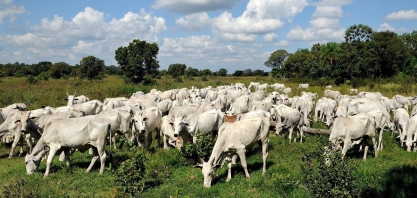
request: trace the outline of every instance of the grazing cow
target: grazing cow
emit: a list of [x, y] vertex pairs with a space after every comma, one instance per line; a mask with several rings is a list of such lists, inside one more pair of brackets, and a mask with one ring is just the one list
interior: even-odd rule
[[327, 85], [326, 88], [327, 90], [331, 90], [332, 89], [332, 85]]
[[249, 97], [248, 95], [243, 95], [239, 97], [232, 103], [232, 104], [229, 110], [233, 115], [236, 115], [241, 113], [245, 113], [249, 111], [250, 102]]
[[324, 97], [331, 98], [335, 100], [342, 95], [340, 93], [339, 91], [329, 90], [325, 90], [324, 93]]
[[356, 89], [352, 88], [351, 90], [350, 88], [350, 94], [353, 95], [359, 94], [358, 93], [358, 89]]
[[168, 115], [168, 114], [170, 110], [173, 106], [173, 101], [170, 99], [166, 99], [162, 101], [157, 103], [157, 107], [161, 112], [162, 115], [165, 116], [163, 115]]
[[192, 137], [188, 132], [182, 131], [178, 134], [180, 135], [176, 137], [174, 135], [175, 132], [172, 124], [169, 117], [167, 116], [163, 116], [161, 122], [161, 135], [163, 135], [164, 149], [168, 149], [170, 145], [175, 147], [180, 150], [183, 145], [188, 142], [192, 142]]
[[81, 96], [78, 96], [74, 98], [75, 102], [75, 104], [79, 104], [84, 103], [89, 101], [91, 100], [87, 97], [83, 95], [79, 95]]
[[287, 95], [291, 93], [292, 91], [293, 90], [289, 87], [285, 88], [282, 90], [282, 94], [283, 93]]
[[0, 124], [2, 124], [7, 118], [9, 114], [16, 110], [23, 111], [26, 109], [26, 105], [23, 103], [15, 103], [13, 104], [3, 108], [0, 108]]
[[406, 143], [407, 151], [409, 152], [411, 151], [411, 147], [414, 147], [414, 151], [416, 151], [417, 147], [416, 148], [417, 134], [417, 116], [412, 116], [410, 119], [409, 126], [407, 131], [406, 140], [405, 145]]
[[75, 91], [74, 95], [70, 95], [69, 96], [68, 91], [66, 91], [67, 96], [68, 97], [63, 100], [67, 100], [67, 106], [71, 106], [75, 104], [77, 104], [76, 101], [77, 100], [79, 99], [74, 96], [76, 96], [76, 92]]
[[101, 162], [100, 173], [101, 175], [104, 171], [106, 156], [104, 148], [109, 131], [111, 126], [99, 118], [92, 116], [87, 117], [58, 119], [47, 123], [42, 136], [34, 148], [31, 154], [26, 155], [25, 160], [27, 174], [33, 174], [39, 165], [42, 157], [45, 153], [44, 146], [49, 146], [49, 153], [47, 161], [47, 165], [44, 177], [48, 176], [51, 163], [57, 151], [63, 149], [65, 153], [66, 163], [69, 168], [70, 166], [69, 154], [71, 147], [83, 152], [93, 147], [94, 156], [86, 172], [89, 173], [98, 157], [99, 157]]
[[285, 85], [284, 84], [276, 83], [269, 86], [275, 90], [282, 91], [284, 88], [285, 90]]
[[379, 135], [378, 150], [382, 150], [383, 148], [383, 137], [382, 139], [384, 128], [386, 127], [393, 128], [392, 124], [390, 120], [390, 116], [384, 105], [382, 103], [365, 98], [362, 98], [358, 99], [350, 100], [347, 115], [352, 115], [358, 113], [366, 113], [374, 117], [377, 125], [376, 124], [377, 129], [380, 129]]
[[188, 132], [193, 138], [193, 143], [196, 144], [197, 138], [197, 134], [205, 132], [211, 132], [214, 138], [222, 123], [224, 119], [222, 113], [215, 109], [213, 109], [208, 111], [197, 114], [191, 114], [181, 117], [176, 117], [171, 123], [174, 127], [174, 137], [178, 137], [181, 132]]
[[377, 157], [378, 149], [376, 148], [375, 131], [375, 122], [374, 118], [364, 113], [360, 113], [353, 116], [341, 117], [337, 117], [333, 124], [333, 127], [330, 134], [329, 141], [333, 143], [337, 148], [343, 147], [342, 152], [343, 157], [345, 156], [348, 149], [353, 145], [353, 141], [360, 140], [362, 139], [362, 143], [364, 147], [364, 155], [363, 160], [366, 160], [368, 148], [368, 139], [371, 138], [375, 152], [375, 157]]
[[403, 145], [403, 142], [405, 142], [405, 137], [407, 133], [408, 126], [410, 121], [409, 115], [407, 110], [403, 108], [398, 108], [400, 109], [394, 110], [394, 121], [395, 127], [399, 133], [399, 135], [398, 137], [400, 138], [401, 146]]
[[[303, 128], [302, 130], [303, 124], [303, 117], [302, 113], [297, 111], [298, 112], [295, 112], [288, 117], [281, 123], [276, 125], [276, 135], [279, 135], [283, 130], [287, 130], [289, 131], [289, 135], [288, 138], [291, 143], [292, 140], [292, 134], [295, 128], [300, 134], [300, 142], [302, 142], [303, 138]], [[294, 137], [294, 142], [296, 142], [296, 137], [299, 135], [296, 135], [295, 139]]]
[[373, 101], [379, 101], [382, 96], [383, 95], [379, 92], [361, 92], [357, 94], [358, 98], [366, 98]]
[[268, 118], [257, 117], [241, 121], [237, 121], [233, 123], [224, 123], [220, 128], [219, 135], [214, 146], [208, 162], [200, 161], [203, 163], [196, 166], [202, 167], [202, 171], [204, 178], [204, 187], [211, 187], [211, 182], [217, 167], [222, 164], [223, 160], [229, 161], [228, 166], [228, 173], [226, 182], [231, 180], [231, 170], [232, 164], [230, 161], [234, 155], [238, 155], [245, 173], [245, 178], [250, 178], [247, 168], [245, 151], [257, 143], [262, 144], [263, 166], [262, 174], [266, 173], [266, 162], [268, 154], [267, 148], [269, 140], [268, 136], [269, 126], [269, 122]]
[[140, 147], [149, 148], [152, 142], [152, 134], [153, 130], [156, 130], [156, 139], [158, 139], [158, 147], [160, 144], [160, 134], [162, 115], [158, 108], [154, 107], [144, 109], [142, 112], [140, 112], [134, 115], [133, 122], [133, 127], [132, 131], [134, 134]]
[[103, 102], [103, 111], [105, 111], [117, 108], [124, 106], [125, 106], [125, 103], [128, 99], [125, 97], [117, 97], [115, 98], [106, 98]]
[[299, 84], [298, 88], [301, 89], [308, 89], [309, 88], [309, 84], [305, 83], [306, 84]]

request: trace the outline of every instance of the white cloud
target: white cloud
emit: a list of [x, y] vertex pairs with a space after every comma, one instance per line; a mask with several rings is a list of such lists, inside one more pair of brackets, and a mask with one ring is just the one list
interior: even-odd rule
[[285, 40], [282, 40], [280, 41], [274, 44], [276, 45], [274, 46], [283, 47], [289, 46], [289, 41]]
[[266, 34], [264, 37], [264, 40], [267, 42], [275, 42], [278, 37], [278, 35], [274, 33], [268, 33], [270, 34]]
[[381, 31], [395, 31], [395, 28], [391, 26], [387, 23], [384, 23], [380, 25], [378, 29], [379, 33]]
[[229, 39], [232, 41], [253, 41], [254, 35], [271, 33], [283, 27], [284, 23], [282, 19], [286, 18], [291, 19], [296, 15], [302, 12], [302, 11], [308, 4], [306, 0], [297, 0], [293, 1], [289, 0], [250, 0], [241, 16], [233, 17], [231, 12], [224, 12], [220, 15], [212, 20], [213, 24], [212, 27], [219, 37], [225, 39]]
[[26, 13], [26, 10], [24, 6], [9, 5], [13, 1], [9, 0], [1, 0], [0, 3], [0, 24], [2, 24], [4, 19], [8, 17], [10, 22], [14, 22], [16, 20], [17, 16], [18, 15]]
[[201, 36], [195, 36], [183, 38], [167, 38], [163, 39], [163, 43], [160, 48], [160, 52], [158, 56], [162, 58], [160, 64], [162, 69], [167, 68], [169, 64], [176, 63], [180, 63], [185, 64], [189, 67], [198, 68], [206, 68], [216, 72], [221, 68], [225, 68], [230, 71], [243, 68], [233, 67], [230, 65], [242, 65], [242, 61], [249, 65], [253, 65], [257, 69], [265, 69], [264, 64], [259, 65], [259, 62], [263, 63], [268, 58], [269, 54], [265, 54], [250, 45], [227, 45], [223, 43], [219, 43], [214, 39], [206, 35]]
[[210, 26], [211, 23], [211, 19], [209, 17], [207, 13], [203, 12], [199, 13], [197, 13], [189, 15], [187, 15], [176, 20], [176, 24], [177, 24], [183, 29], [189, 31], [196, 31], [201, 30], [205, 28]]
[[314, 18], [318, 18], [322, 17], [329, 18], [338, 18], [342, 17], [343, 13], [343, 12], [340, 6], [318, 6], [316, 9], [315, 13], [313, 15]]
[[399, 10], [401, 11], [391, 13], [387, 15], [386, 19], [389, 20], [413, 20], [417, 19], [417, 12], [415, 10], [411, 9], [412, 10]]
[[151, 7], [154, 9], [160, 9], [165, 8], [170, 11], [172, 12], [184, 14], [213, 11], [222, 10], [227, 10], [233, 8], [236, 3], [241, 0], [194, 0], [196, 1], [188, 0], [156, 0], [156, 1]]
[[165, 19], [154, 16], [143, 9], [137, 13], [129, 12], [119, 19], [113, 19], [108, 22], [104, 21], [104, 13], [93, 9], [87, 6], [83, 11], [78, 13], [71, 20], [65, 20], [62, 16], [55, 15], [52, 19], [44, 18], [36, 25], [30, 27], [30, 32], [22, 35], [7, 35], [3, 36], [6, 42], [0, 42], [0, 48], [8, 48], [4, 54], [16, 54], [10, 62], [15, 62], [12, 60], [23, 60], [27, 63], [32, 60], [39, 61], [39, 60], [60, 61], [69, 59], [76, 62], [69, 62], [69, 64], [74, 64], [79, 62], [85, 55], [92, 55], [104, 60], [107, 64], [115, 64], [114, 55], [114, 51], [121, 46], [126, 46], [134, 39], [146, 40], [148, 42], [154, 42], [158, 41], [157, 35], [166, 30]]
[[334, 0], [324, 0], [318, 3], [313, 3], [316, 5], [316, 9], [313, 15], [313, 19], [309, 23], [309, 27], [303, 29], [298, 25], [292, 28], [286, 35], [286, 39], [293, 41], [307, 41], [311, 43], [334, 41], [342, 40], [345, 32], [345, 30], [340, 24], [339, 20], [343, 15], [343, 11], [341, 5], [350, 4], [353, 1], [347, 0], [338, 1]]

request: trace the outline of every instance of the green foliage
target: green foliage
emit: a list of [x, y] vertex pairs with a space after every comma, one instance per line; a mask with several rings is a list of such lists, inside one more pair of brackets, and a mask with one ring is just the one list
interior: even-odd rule
[[209, 81], [208, 77], [206, 76], [204, 76], [200, 79], [203, 81]]
[[145, 185], [143, 181], [145, 177], [145, 168], [146, 170], [145, 164], [146, 158], [144, 152], [136, 152], [132, 158], [122, 163], [122, 164], [116, 172], [115, 177], [115, 184], [119, 192], [125, 195], [136, 197], [140, 196], [144, 189], [145, 189]]
[[187, 76], [194, 77], [198, 76], [199, 72], [199, 70], [195, 68], [189, 67], [188, 67], [185, 72], [186, 77]]
[[174, 78], [175, 80], [175, 82], [179, 83], [183, 83], [183, 79], [179, 76], [178, 76]]
[[142, 82], [143, 85], [156, 85], [155, 77], [152, 75], [145, 75]]
[[158, 73], [159, 63], [157, 60], [157, 55], [159, 51], [159, 46], [155, 43], [151, 44], [137, 39], [135, 39], [126, 47], [119, 47], [116, 51], [115, 55], [115, 59], [126, 76], [125, 81], [128, 83], [135, 83], [135, 84], [143, 82], [146, 75], [153, 75]]
[[1, 197], [9, 198], [20, 197], [29, 197], [36, 196], [36, 189], [33, 188], [36, 186], [30, 186], [32, 185], [28, 184], [26, 180], [20, 177], [16, 179], [8, 185], [4, 185], [0, 188], [2, 188]]
[[268, 59], [264, 64], [265, 65], [273, 69], [280, 69], [284, 66], [284, 62], [288, 57], [290, 54], [285, 50], [284, 50], [280, 49], [282, 50], [277, 50], [272, 53]]
[[61, 78], [62, 76], [67, 75], [67, 76], [71, 73], [71, 69], [69, 65], [66, 63], [62, 62], [58, 62], [58, 63], [53, 64], [50, 68], [49, 72], [52, 78], [57, 79]]
[[41, 73], [37, 76], [35, 77], [39, 80], [45, 80], [45, 81], [49, 80], [50, 76], [49, 72], [45, 71], [47, 72], [43, 72]]
[[360, 193], [359, 182], [359, 178], [353, 174], [355, 171], [358, 164], [346, 157], [342, 159], [341, 153], [333, 150], [329, 142], [327, 145], [322, 138], [321, 141], [322, 143], [311, 151], [306, 152], [301, 167], [302, 172], [304, 176], [304, 181], [305, 185], [309, 190], [312, 197], [359, 197]]
[[88, 57], [83, 57], [81, 61], [80, 62], [80, 78], [87, 78], [88, 80], [97, 79], [101, 79], [102, 76], [100, 74], [104, 69], [105, 63], [104, 65], [104, 60], [102, 60], [93, 56], [86, 56]]
[[178, 64], [173, 64], [169, 65], [169, 67], [167, 73], [169, 75], [170, 75], [174, 78], [175, 78], [185, 75], [185, 73], [187, 66], [185, 64], [181, 64], [177, 63]]
[[38, 80], [34, 77], [31, 75], [30, 75], [26, 78], [26, 82], [29, 84], [34, 84], [38, 82]]
[[228, 71], [227, 70], [227, 69], [222, 68], [217, 71], [217, 76], [226, 76]]
[[215, 143], [216, 142], [212, 140], [212, 137], [210, 133], [201, 133], [197, 135], [197, 141], [196, 145], [195, 145], [191, 143], [185, 143], [181, 149], [181, 155], [188, 160], [188, 161], [193, 162], [197, 161], [199, 158], [203, 159], [207, 161], [209, 158], [213, 149]]

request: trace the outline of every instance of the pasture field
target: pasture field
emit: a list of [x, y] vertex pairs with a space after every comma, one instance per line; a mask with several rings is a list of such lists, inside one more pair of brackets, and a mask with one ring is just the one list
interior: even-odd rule
[[[152, 143], [150, 151], [146, 151], [146, 176], [144, 180], [146, 188], [141, 197], [312, 197], [307, 189], [309, 184], [305, 183], [301, 167], [305, 154], [320, 146], [320, 142], [328, 140], [328, 136], [307, 134], [303, 143], [291, 143], [282, 136], [276, 136], [272, 130], [270, 134], [269, 154], [266, 174], [262, 176], [262, 156], [260, 150], [257, 146], [247, 152], [248, 168], [251, 178], [247, 180], [239, 163], [233, 166], [231, 181], [226, 183], [227, 166], [218, 169], [211, 188], [203, 188], [203, 176], [200, 169], [196, 168], [175, 149], [165, 150]], [[0, 82], [0, 107], [21, 101], [26, 104], [29, 110], [48, 105], [54, 107], [67, 105], [65, 99], [67, 89], [70, 95], [76, 90], [77, 95], [85, 95], [91, 99], [103, 100], [107, 97], [131, 96], [136, 91], [148, 92], [153, 88], [160, 90], [195, 86], [200, 87], [224, 85], [232, 83], [241, 82], [248, 85], [250, 81], [272, 84], [276, 82], [283, 83], [294, 90], [289, 96], [299, 95], [302, 90], [297, 89], [299, 82], [293, 82], [289, 80], [277, 80], [266, 77], [208, 77], [208, 82], [196, 77], [192, 79], [186, 78], [181, 82], [171, 78], [157, 79], [157, 85], [152, 86], [130, 85], [124, 83], [122, 77], [110, 76], [102, 80], [89, 82], [77, 79], [52, 79], [31, 84], [27, 83], [25, 78], [2, 78]], [[34, 175], [26, 175], [24, 156], [17, 157], [18, 149], [15, 150], [16, 156], [11, 159], [7, 159], [11, 145], [2, 143], [0, 147], [0, 197], [120, 197], [115, 184], [115, 170], [109, 168], [110, 159], [107, 160], [106, 169], [103, 175], [98, 175], [99, 161], [90, 173], [86, 175], [85, 171], [92, 157], [87, 153], [74, 153], [71, 158], [72, 164], [72, 173], [68, 171], [64, 162], [59, 162], [58, 157], [54, 158], [49, 176], [43, 180], [43, 175], [46, 165], [44, 160]], [[375, 159], [372, 147], [368, 153], [367, 161], [362, 161], [362, 152], [350, 151], [348, 157], [358, 164], [354, 173], [359, 177], [360, 197], [404, 197], [417, 194], [417, 153], [404, 151], [395, 138], [396, 134], [384, 132], [384, 150], [380, 151]], [[381, 80], [375, 80], [358, 87], [358, 91], [380, 91], [384, 96], [391, 97], [396, 94], [409, 95], [416, 95], [415, 84], [396, 81], [388, 82]], [[140, 149], [126, 146], [122, 149], [115, 150], [108, 148], [113, 154], [113, 160], [118, 164], [127, 159]], [[323, 96], [325, 83], [316, 81], [309, 82], [311, 87], [308, 91], [319, 93], [319, 99]], [[333, 85], [333, 90], [339, 90], [343, 94], [348, 94], [351, 86], [347, 85], [337, 86]], [[319, 123], [314, 123], [314, 127], [320, 127]]]

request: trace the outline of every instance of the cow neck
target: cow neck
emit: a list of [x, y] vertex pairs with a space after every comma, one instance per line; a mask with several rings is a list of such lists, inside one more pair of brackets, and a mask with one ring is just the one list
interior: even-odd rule
[[222, 141], [218, 141], [222, 139], [220, 138], [221, 139], [218, 138], [213, 148], [213, 150], [209, 160], [208, 161], [208, 162], [212, 162], [213, 161], [212, 165], [220, 164], [222, 160], [223, 156], [222, 156], [224, 144], [224, 140]]
[[40, 138], [35, 146], [32, 151], [31, 155], [34, 156], [41, 152], [43, 149], [44, 151], [44, 146], [45, 146], [43, 138], [45, 136], [41, 136], [41, 138]]

